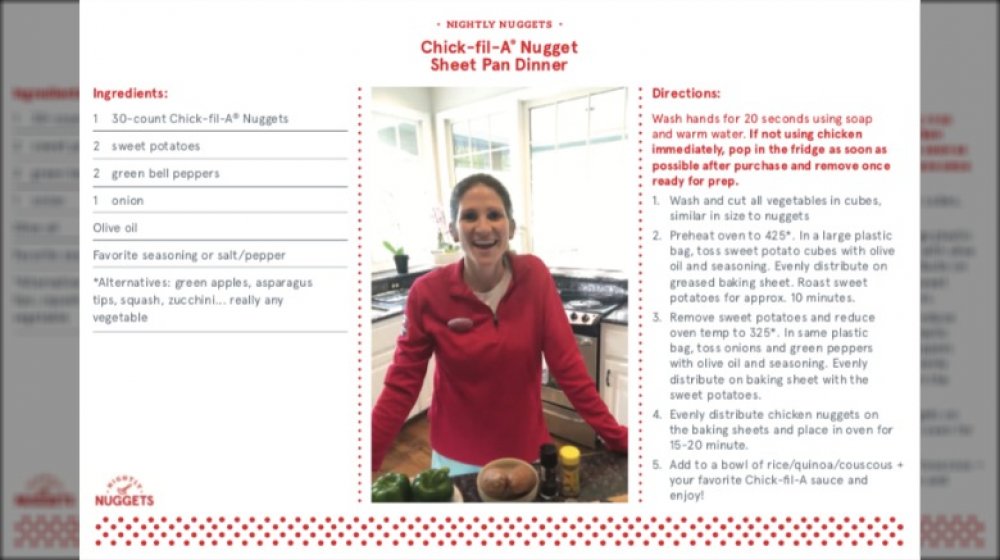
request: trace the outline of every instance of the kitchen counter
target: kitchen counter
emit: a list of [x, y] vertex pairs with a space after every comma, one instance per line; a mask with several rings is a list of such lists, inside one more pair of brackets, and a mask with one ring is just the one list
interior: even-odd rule
[[398, 274], [392, 270], [373, 274], [372, 281], [372, 296], [371, 301], [372, 323], [402, 315], [405, 307], [405, 297], [406, 293], [415, 280], [419, 277], [433, 269], [432, 267], [421, 267], [404, 274]]
[[399, 288], [378, 293], [373, 294], [371, 300], [372, 322], [375, 322], [397, 316], [404, 312], [409, 285], [404, 288]]
[[[581, 481], [581, 492], [578, 498], [567, 499], [557, 496], [549, 502], [575, 501], [580, 502], [627, 502], [628, 482], [628, 456], [603, 450], [598, 451], [586, 452], [581, 455], [580, 477]], [[476, 474], [453, 477], [453, 481], [461, 493], [465, 502], [482, 502], [476, 487]], [[534, 502], [547, 502], [539, 496]]]
[[402, 314], [404, 310], [404, 305], [393, 305], [377, 304], [373, 303], [371, 307], [372, 315], [372, 323], [398, 316]]
[[608, 323], [628, 326], [628, 303], [626, 302], [607, 315], [602, 321]]

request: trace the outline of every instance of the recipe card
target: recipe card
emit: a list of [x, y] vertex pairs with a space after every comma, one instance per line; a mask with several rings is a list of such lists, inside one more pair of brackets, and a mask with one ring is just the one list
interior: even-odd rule
[[[134, 2], [87, 0], [81, 3], [80, 202], [80, 546], [84, 558], [397, 558], [580, 558], [917, 558], [920, 544], [919, 23], [918, 2], [557, 2]], [[503, 273], [484, 287], [484, 269]]]

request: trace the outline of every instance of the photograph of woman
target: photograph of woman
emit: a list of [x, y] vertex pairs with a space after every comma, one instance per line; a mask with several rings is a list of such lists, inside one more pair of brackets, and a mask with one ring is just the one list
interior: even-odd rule
[[[627, 453], [629, 431], [610, 414], [583, 362], [554, 281], [546, 265], [537, 256], [513, 254], [508, 245], [516, 229], [510, 194], [505, 186], [492, 175], [481, 173], [465, 177], [454, 186], [450, 198], [450, 234], [465, 254], [460, 260], [425, 274], [414, 282], [407, 297], [402, 331], [381, 392], [372, 412], [372, 471], [377, 471], [417, 399], [426, 375], [433, 375], [433, 397], [429, 411], [432, 468], [449, 467], [452, 476], [477, 472], [484, 464], [501, 457], [514, 457], [529, 462], [538, 460], [540, 446], [552, 440], [546, 425], [540, 391], [543, 361], [580, 415], [611, 451]], [[432, 354], [437, 362], [433, 371], [426, 372]]]

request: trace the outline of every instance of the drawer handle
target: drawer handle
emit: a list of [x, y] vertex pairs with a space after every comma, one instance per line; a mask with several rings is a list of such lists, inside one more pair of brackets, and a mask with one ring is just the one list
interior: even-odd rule
[[606, 373], [606, 387], [611, 387], [611, 378], [612, 370], [608, 369]]

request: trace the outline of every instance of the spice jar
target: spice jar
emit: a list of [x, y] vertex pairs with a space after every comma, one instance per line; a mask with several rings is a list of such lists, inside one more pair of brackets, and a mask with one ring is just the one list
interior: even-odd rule
[[558, 486], [556, 469], [558, 464], [558, 453], [555, 445], [550, 443], [542, 445], [540, 449], [541, 480], [539, 493], [543, 500], [550, 500], [556, 496], [559, 490]]
[[561, 493], [563, 497], [571, 498], [579, 496], [580, 492], [580, 475], [579, 470], [580, 452], [578, 448], [570, 445], [566, 445], [559, 449], [559, 459], [561, 464], [562, 474], [562, 480]]

